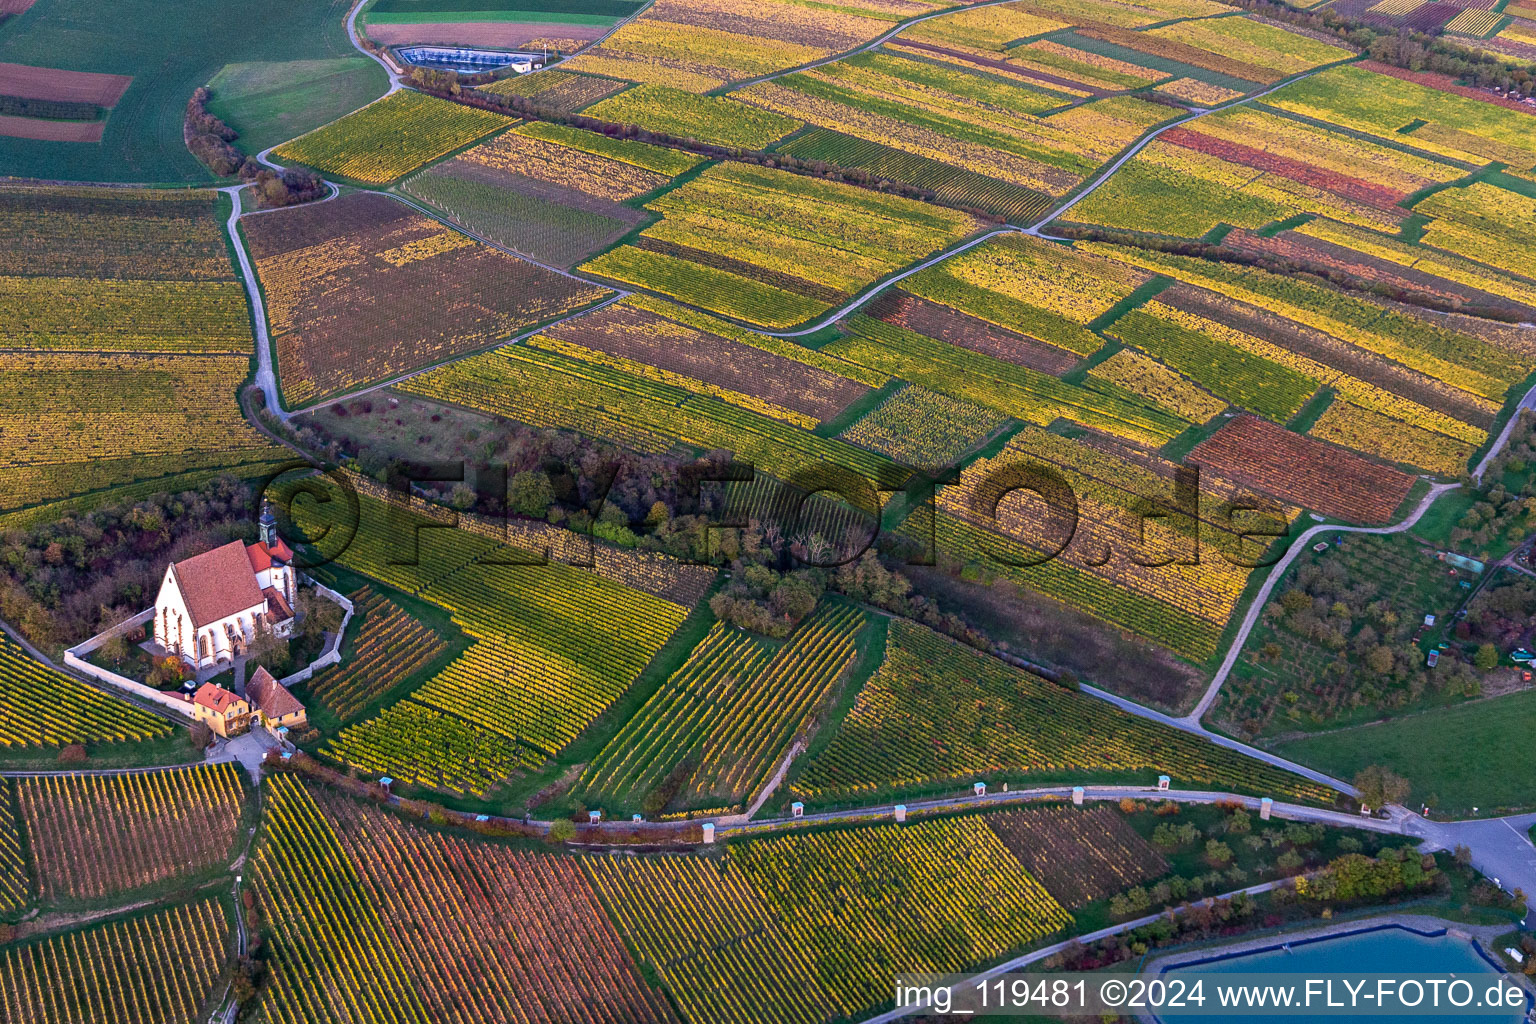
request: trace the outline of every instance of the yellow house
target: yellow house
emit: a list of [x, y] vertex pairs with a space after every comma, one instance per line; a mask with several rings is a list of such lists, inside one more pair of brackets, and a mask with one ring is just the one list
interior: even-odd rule
[[223, 738], [239, 735], [248, 727], [251, 710], [248, 702], [234, 693], [210, 683], [204, 683], [197, 689], [191, 700], [193, 718], [207, 723], [215, 734]]
[[254, 705], [255, 713], [269, 728], [287, 727], [291, 729], [302, 728], [306, 723], [307, 719], [305, 706], [263, 667], [258, 667], [246, 685], [246, 692]]

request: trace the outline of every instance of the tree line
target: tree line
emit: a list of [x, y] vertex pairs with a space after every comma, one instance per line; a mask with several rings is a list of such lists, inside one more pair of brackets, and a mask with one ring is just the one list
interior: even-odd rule
[[261, 208], [278, 208], [321, 199], [327, 192], [319, 176], [307, 170], [287, 168], [279, 172], [246, 155], [233, 144], [240, 137], [237, 131], [207, 109], [212, 93], [207, 87], [198, 87], [188, 101], [184, 121], [184, 141], [189, 151], [215, 175], [222, 178], [238, 176], [241, 181], [252, 185]]

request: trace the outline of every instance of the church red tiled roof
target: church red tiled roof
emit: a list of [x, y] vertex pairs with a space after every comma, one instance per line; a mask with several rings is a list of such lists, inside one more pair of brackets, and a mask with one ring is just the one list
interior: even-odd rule
[[261, 591], [268, 603], [268, 620], [274, 623], [287, 621], [292, 618], [294, 614], [285, 597], [281, 592], [274, 588], [269, 587]]
[[253, 573], [259, 573], [272, 567], [273, 555], [285, 563], [291, 562], [294, 554], [282, 540], [278, 539], [275, 546], [270, 548], [263, 542], [248, 545], [246, 549]]
[[251, 567], [251, 560], [242, 541], [238, 540], [173, 564], [172, 572], [196, 629], [262, 605], [263, 596]]
[[212, 683], [204, 683], [198, 689], [192, 698], [194, 703], [209, 709], [217, 714], [222, 715], [236, 706], [242, 699], [234, 693], [217, 686]]

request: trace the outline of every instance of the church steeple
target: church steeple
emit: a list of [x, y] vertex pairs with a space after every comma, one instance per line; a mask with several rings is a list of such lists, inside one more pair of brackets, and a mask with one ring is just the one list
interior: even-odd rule
[[268, 501], [264, 501], [261, 515], [258, 521], [260, 540], [272, 553], [279, 548], [277, 532], [277, 520]]

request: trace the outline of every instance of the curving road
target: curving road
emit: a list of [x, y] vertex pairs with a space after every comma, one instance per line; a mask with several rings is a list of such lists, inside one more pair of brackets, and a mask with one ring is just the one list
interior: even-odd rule
[[385, 96], [404, 88], [400, 75], [391, 67], [390, 63], [361, 45], [360, 38], [355, 22], [367, 0], [357, 0], [349, 11], [345, 23], [348, 40], [357, 51], [380, 65], [388, 77], [390, 86]]
[[[1439, 497], [1459, 488], [1460, 484], [1442, 483], [1433, 485], [1413, 511], [1399, 523], [1384, 527], [1341, 526], [1319, 525], [1308, 529], [1292, 542], [1285, 556], [1275, 566], [1248, 608], [1239, 630], [1201, 699], [1189, 714], [1176, 720], [1212, 738], [1218, 736], [1203, 727], [1201, 720], [1214, 702], [1235, 664], [1275, 587], [1286, 570], [1315, 536], [1324, 533], [1394, 534], [1407, 531], [1417, 524]], [[1536, 411], [1536, 386], [1532, 386], [1519, 401], [1498, 437], [1471, 474], [1478, 482], [1486, 468], [1508, 443], [1522, 410]]]
[[1066, 203], [1054, 209], [1039, 221], [1024, 230], [1026, 234], [1041, 236], [1041, 229], [1085, 199], [1109, 180], [1114, 173], [1160, 135], [1213, 113], [1249, 104], [1288, 86], [1341, 65], [1354, 62], [1359, 58], [1349, 58], [1289, 77], [1262, 91], [1210, 108], [1197, 108], [1187, 116], [1157, 128], [1140, 139], [1110, 164], [1099, 172], [1092, 182]]
[[1203, 738], [1215, 744], [1278, 768], [1288, 771], [1351, 796], [1358, 796], [1358, 791], [1349, 783], [1305, 766], [1207, 729], [1195, 716], [1176, 717], [1167, 715], [1091, 685], [1081, 684], [1080, 691], [1112, 704], [1127, 712]]
[[1480, 483], [1484, 472], [1493, 459], [1508, 442], [1522, 411], [1536, 411], [1536, 386], [1533, 386], [1522, 398], [1512, 413], [1494, 444], [1476, 466], [1471, 474], [1474, 479]]
[[273, 364], [272, 349], [264, 304], [258, 280], [238, 229], [241, 212], [240, 190], [245, 186], [228, 186], [218, 190], [229, 196], [232, 202], [232, 211], [226, 223], [226, 231], [240, 267], [250, 307], [256, 342], [257, 369], [255, 382], [265, 396], [267, 409], [285, 423], [291, 416], [283, 407]]
[[1460, 484], [1441, 484], [1433, 485], [1410, 515], [1394, 525], [1383, 527], [1366, 527], [1321, 524], [1305, 531], [1291, 543], [1285, 556], [1275, 565], [1258, 593], [1250, 603], [1242, 623], [1223, 660], [1202, 697], [1193, 710], [1179, 721], [1205, 731], [1199, 722], [1215, 700], [1236, 662], [1250, 634], [1267, 604], [1271, 594], [1287, 569], [1307, 547], [1312, 538], [1323, 533], [1395, 534], [1411, 529], [1441, 495], [1459, 488]]

